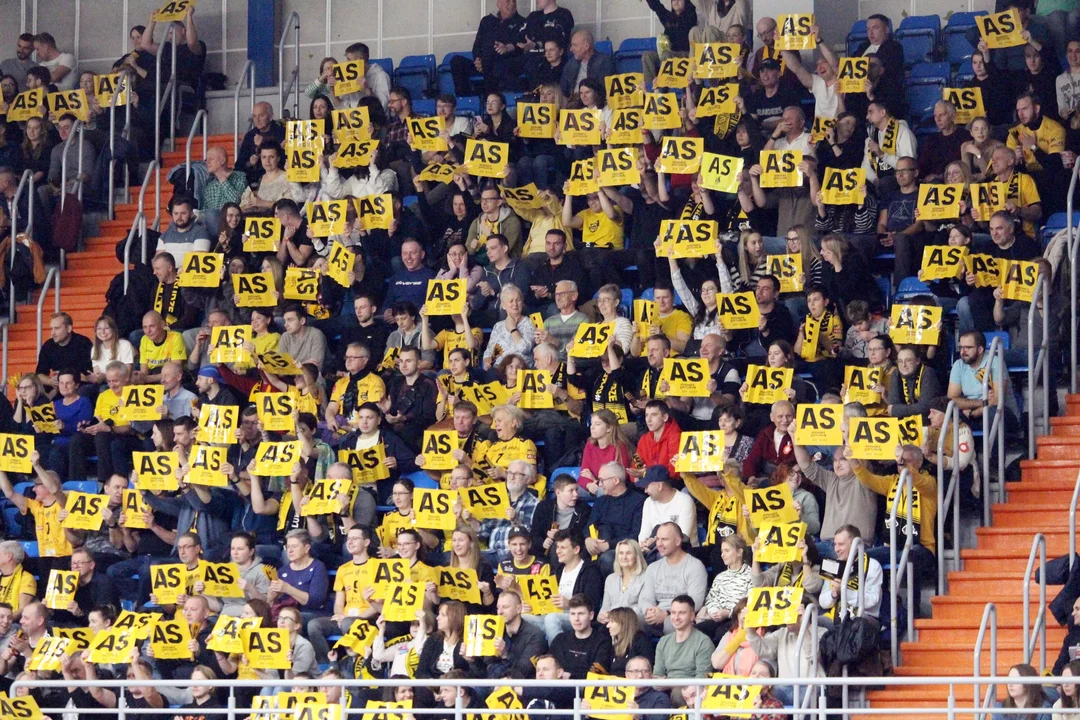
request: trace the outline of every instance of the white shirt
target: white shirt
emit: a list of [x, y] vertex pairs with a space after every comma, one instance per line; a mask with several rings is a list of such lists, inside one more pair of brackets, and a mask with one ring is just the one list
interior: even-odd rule
[[794, 139], [789, 141], [786, 136], [783, 136], [776, 141], [773, 146], [775, 150], [784, 150], [786, 149], [802, 151], [804, 155], [814, 156], [814, 147], [811, 141], [811, 137], [810, 133], [804, 130], [801, 134]]
[[39, 62], [39, 65], [47, 69], [51, 72], [56, 68], [62, 66], [71, 70], [60, 81], [56, 83], [58, 90], [71, 90], [76, 87], [78, 80], [78, 73], [75, 71], [76, 63], [74, 56], [69, 53], [60, 53], [55, 59], [47, 61]]
[[[872, 558], [868, 558], [868, 564], [864, 579], [865, 583], [865, 607], [863, 611], [863, 616], [879, 617], [882, 592], [883, 576], [883, 571], [879, 562]], [[832, 594], [831, 583], [827, 580], [822, 587], [819, 598], [820, 607], [825, 610], [840, 606], [840, 598], [833, 598]], [[857, 611], [859, 604], [859, 591], [846, 586], [841, 591], [846, 594], [848, 611]], [[857, 572], [857, 568], [852, 568], [852, 576]]]
[[1067, 70], [1056, 78], [1056, 92], [1059, 109], [1064, 110], [1074, 110], [1080, 107], [1080, 71], [1074, 72]]
[[777, 431], [779, 430], [774, 430], [774, 442], [775, 450], [779, 456], [781, 445], [783, 441], [787, 434]]
[[134, 348], [128, 340], [119, 338], [116, 356], [112, 357], [109, 348], [102, 344], [100, 357], [96, 359], [92, 359], [92, 364], [94, 372], [104, 373], [108, 364], [115, 359], [131, 366], [134, 362]]
[[571, 570], [564, 567], [562, 575], [559, 581], [559, 594], [570, 599], [574, 594], [574, 588], [578, 576], [581, 570], [584, 566], [584, 562], [582, 559], [575, 568]]
[[834, 119], [839, 113], [839, 101], [838, 84], [835, 80], [831, 87], [818, 75], [814, 74], [812, 78], [812, 86], [811, 91], [815, 99], [815, 115], [823, 118]]
[[698, 535], [695, 504], [692, 498], [684, 492], [676, 492], [673, 498], [666, 503], [660, 503], [651, 497], [647, 498], [642, 509], [642, 520], [638, 541], [642, 542], [652, 536], [654, 529], [659, 525], [666, 522], [675, 522], [686, 536], [689, 537], [693, 546], [698, 546]]

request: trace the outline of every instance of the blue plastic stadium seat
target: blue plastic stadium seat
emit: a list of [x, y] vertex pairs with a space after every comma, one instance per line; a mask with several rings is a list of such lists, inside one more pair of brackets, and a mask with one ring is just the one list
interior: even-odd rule
[[943, 85], [947, 84], [951, 75], [951, 69], [948, 63], [942, 62], [924, 62], [912, 66], [908, 78], [908, 84], [926, 84], [939, 83]]
[[30, 489], [34, 483], [31, 482], [21, 482], [13, 485], [13, 490], [15, 494], [24, 494], [26, 490]]
[[512, 92], [508, 91], [503, 93], [506, 103], [507, 111], [512, 118], [516, 118], [516, 111], [517, 103], [524, 94], [521, 92]]
[[642, 57], [645, 52], [656, 52], [656, 38], [629, 38], [622, 41], [616, 54], [616, 73], [631, 73], [642, 72]]
[[21, 544], [27, 557], [35, 558], [39, 557], [38, 543], [35, 541], [21, 541]]
[[901, 281], [894, 298], [894, 302], [900, 302], [921, 295], [932, 295], [931, 288], [924, 282], [913, 276], [905, 278]]
[[891, 282], [890, 278], [881, 276], [875, 276], [875, 280], [881, 293], [884, 303], [885, 310], [888, 310], [890, 306], [891, 290]]
[[909, 16], [903, 19], [899, 28], [895, 34], [896, 40], [900, 42], [904, 50], [905, 66], [911, 66], [917, 63], [930, 62], [937, 51], [938, 41], [941, 30], [940, 15], [926, 15], [924, 16]]
[[81, 481], [67, 481], [62, 484], [62, 489], [66, 491], [72, 491], [95, 494], [100, 492], [100, 486], [97, 480], [85, 480]]
[[943, 31], [943, 40], [946, 60], [953, 65], [958, 65], [971, 57], [975, 50], [967, 38], [968, 29], [975, 27], [975, 17], [987, 14], [985, 10], [976, 12], [956, 12], [952, 13]]
[[20, 514], [18, 508], [8, 505], [3, 508], [3, 514], [6, 530], [8, 537], [18, 537], [21, 532], [18, 518]]
[[970, 57], [960, 63], [959, 67], [955, 71], [952, 76], [954, 86], [958, 86], [971, 80], [974, 78], [974, 73]]
[[457, 98], [457, 114], [466, 115], [474, 117], [482, 115], [480, 99], [475, 96], [468, 96]]
[[[1044, 247], [1056, 233], [1066, 228], [1068, 222], [1068, 216], [1066, 212], [1059, 212], [1052, 214], [1041, 229], [1040, 234]], [[1080, 226], [1080, 211], [1073, 212], [1073, 225], [1074, 229]]]
[[[467, 59], [471, 63], [473, 59], [471, 51], [454, 51], [446, 54], [436, 70], [437, 78], [437, 86], [439, 94], [444, 94], [455, 95], [455, 88], [450, 68], [451, 62], [453, 58], [459, 56]], [[483, 79], [482, 76], [475, 75], [470, 78], [475, 82]]]
[[612, 42], [609, 40], [597, 40], [594, 44], [594, 49], [598, 52], [613, 56], [614, 56], [614, 50]]
[[371, 59], [369, 63], [377, 64], [381, 66], [392, 79], [394, 71], [393, 61], [391, 58], [380, 58], [376, 59]]
[[419, 470], [404, 476], [408, 479], [413, 482], [414, 486], [421, 489], [439, 489], [439, 483], [428, 476], [426, 472]]
[[435, 77], [436, 64], [435, 55], [416, 55], [406, 57], [402, 59], [394, 76], [395, 84], [407, 88], [414, 98], [422, 97], [431, 87]]
[[418, 115], [431, 117], [435, 115], [436, 111], [436, 102], [434, 99], [413, 97], [412, 104], [414, 112]]
[[860, 45], [867, 40], [866, 20], [856, 20], [846, 38], [847, 52], [848, 56], [854, 56], [857, 52]]

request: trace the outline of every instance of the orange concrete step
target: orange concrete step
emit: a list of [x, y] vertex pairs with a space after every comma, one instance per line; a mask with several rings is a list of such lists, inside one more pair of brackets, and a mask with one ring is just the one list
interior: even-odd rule
[[[1037, 531], [1033, 528], [1008, 528], [991, 527], [976, 529], [976, 535], [979, 549], [996, 550], [1011, 550], [1018, 547], [1023, 549], [1025, 553], [1030, 551], [1032, 541]], [[1051, 529], [1045, 531], [1040, 527], [1038, 531], [1043, 531], [1047, 542], [1047, 558], [1057, 557], [1068, 552], [1067, 527], [1059, 530]]]
[[[929, 644], [953, 642], [966, 643], [969, 648], [973, 648], [978, 636], [978, 624], [982, 617], [973, 619], [969, 624], [966, 619], [945, 621], [934, 619], [924, 619], [916, 620], [915, 626], [918, 633], [918, 642]], [[1066, 628], [1058, 626], [1051, 617], [1047, 630], [1047, 647], [1059, 647], [1067, 633]], [[1004, 625], [1000, 623], [998, 628], [999, 638], [1009, 635], [1020, 637], [1022, 632], [1022, 624], [1018, 622], [1011, 625]], [[986, 637], [988, 643], [989, 633]]]
[[1016, 570], [991, 572], [984, 572], [967, 570], [947, 573], [949, 596], [978, 596], [986, 593], [988, 587], [1001, 588], [1018, 593], [1022, 592], [1023, 587], [1024, 567]]
[[1050, 417], [1052, 435], [1056, 436], [1065, 436], [1069, 437], [1080, 436], [1080, 417], [1075, 417], [1066, 416], [1062, 417]]
[[1037, 455], [1038, 459], [1055, 460], [1080, 459], [1080, 437], [1073, 437], [1053, 435], [1038, 437], [1036, 441]]
[[[973, 649], [970, 644], [958, 643], [931, 644], [919, 642], [917, 643], [901, 643], [901, 651], [904, 666], [910, 669], [927, 668], [926, 675], [971, 675], [973, 667]], [[1013, 665], [1024, 661], [1022, 642], [1019, 638], [1012, 640], [1003, 640], [999, 634], [998, 647], [997, 669], [1004, 674]], [[992, 675], [989, 651], [982, 654], [980, 665], [981, 673], [985, 675]]]
[[1001, 528], [1032, 528], [1032, 515], [1037, 514], [1041, 528], [1067, 529], [1069, 524], [1068, 511], [1068, 504], [1071, 499], [1071, 493], [1069, 498], [1061, 502], [1034, 504], [994, 504], [993, 509], [993, 526]]
[[1077, 475], [1080, 470], [1080, 459], [1052, 460], [1038, 459], [1040, 460], [1021, 460], [1022, 482], [1008, 484], [1007, 489], [1010, 494], [1011, 503], [1013, 490], [1018, 488], [1022, 491], [1032, 483], [1043, 483], [1054, 484], [1071, 491]]

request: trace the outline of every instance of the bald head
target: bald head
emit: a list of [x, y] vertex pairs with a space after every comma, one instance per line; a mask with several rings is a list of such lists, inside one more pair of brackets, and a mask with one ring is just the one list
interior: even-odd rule
[[261, 132], [268, 130], [271, 122], [273, 121], [273, 110], [271, 106], [268, 102], [263, 101], [255, 104], [252, 116], [253, 125]]

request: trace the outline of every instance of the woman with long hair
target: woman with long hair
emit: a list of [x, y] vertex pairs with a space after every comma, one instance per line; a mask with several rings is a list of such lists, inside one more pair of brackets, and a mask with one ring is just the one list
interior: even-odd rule
[[13, 421], [19, 432], [25, 434], [34, 433], [34, 424], [30, 412], [30, 408], [37, 408], [52, 404], [38, 375], [33, 372], [28, 372], [19, 376], [16, 386], [16, 403], [14, 408]]
[[993, 153], [1002, 143], [992, 136], [992, 128], [987, 118], [980, 116], [972, 120], [967, 126], [972, 139], [964, 143], [961, 147], [961, 161], [967, 165], [973, 182], [982, 182], [991, 170], [990, 163]]
[[737, 291], [753, 290], [759, 278], [768, 274], [767, 258], [761, 233], [754, 230], [748, 230], [740, 233], [737, 254], [737, 264], [730, 269], [731, 282]]
[[753, 445], [754, 437], [741, 432], [745, 421], [745, 413], [742, 404], [735, 402], [731, 399], [726, 399], [717, 405], [714, 414], [716, 425], [720, 431], [724, 433], [725, 457], [741, 463], [748, 457]]
[[326, 95], [319, 95], [311, 100], [309, 111], [309, 116], [311, 120], [315, 121], [315, 126], [320, 128], [321, 132], [327, 152], [332, 152], [333, 140], [333, 133], [332, 112], [334, 108], [332, 99]]
[[[489, 612], [494, 609], [495, 600], [494, 589], [494, 572], [492, 566], [481, 557], [480, 542], [475, 530], [467, 523], [460, 523], [452, 533], [450, 546], [451, 546], [449, 567], [475, 570], [477, 574], [481, 603], [471, 603], [467, 605], [470, 614]], [[467, 511], [463, 511], [462, 516], [467, 519]]]
[[714, 669], [723, 673], [748, 677], [754, 665], [759, 659], [758, 655], [749, 644], [745, 638], [747, 634], [759, 630], [746, 628], [745, 623], [746, 615], [748, 610], [746, 598], [742, 598], [731, 610], [731, 616], [734, 620], [733, 624], [720, 640], [711, 658]]
[[882, 301], [877, 283], [870, 274], [869, 266], [851, 246], [845, 236], [838, 234], [830, 234], [821, 239], [821, 254], [823, 262], [822, 283], [827, 290], [829, 299], [841, 305], [859, 299], [866, 301], [871, 308], [881, 307]]
[[174, 431], [174, 422], [172, 419], [164, 418], [160, 420], [155, 421], [151, 431], [151, 441], [153, 445], [154, 451], [163, 452], [168, 452], [173, 450], [175, 446]]
[[642, 623], [636, 611], [628, 607], [617, 607], [608, 612], [607, 628], [613, 647], [613, 658], [610, 670], [613, 675], [621, 676], [625, 673], [626, 664], [631, 658], [640, 656], [645, 657], [652, 663], [655, 655], [655, 646], [642, 629]]
[[[746, 402], [745, 397], [749, 386], [745, 381], [740, 389], [740, 396], [744, 398], [743, 407], [746, 416], [744, 432], [751, 437], [756, 437], [757, 433], [770, 422], [771, 404]], [[796, 355], [790, 343], [784, 340], [776, 340], [769, 344], [767, 352], [767, 364], [769, 368], [795, 367]], [[793, 375], [791, 386], [785, 393], [789, 401], [795, 404], [815, 402], [818, 396], [817, 390], [803, 378]]]
[[419, 679], [432, 679], [441, 677], [453, 669], [461, 670], [471, 677], [482, 677], [482, 664], [471, 658], [467, 658], [463, 653], [464, 628], [467, 611], [466, 605], [458, 601], [448, 600], [440, 605], [436, 619], [436, 631], [428, 636], [423, 646], [414, 676]]
[[[457, 269], [459, 262], [447, 267], [446, 256], [455, 245], [467, 242], [469, 227], [481, 212], [467, 188], [465, 179], [459, 176], [454, 179], [456, 187], [450, 191], [448, 204], [449, 212], [446, 211], [446, 202], [428, 202], [429, 184], [415, 176], [413, 182], [416, 190], [417, 206], [434, 242], [429, 260], [440, 261], [441, 269]], [[475, 286], [478, 278], [470, 284]]]
[[330, 81], [333, 77], [333, 66], [339, 62], [335, 57], [325, 57], [320, 61], [317, 78], [309, 84], [305, 90], [305, 95], [311, 99], [321, 96], [328, 96], [332, 91], [330, 85]]
[[220, 210], [220, 230], [213, 252], [224, 254], [226, 263], [238, 257], [246, 261], [247, 257], [243, 247], [245, 228], [245, 220], [239, 204], [232, 202], [226, 202]]
[[[1004, 700], [997, 703], [996, 707], [1006, 709], [1026, 709], [1030, 711], [1025, 714], [1006, 714], [996, 713], [992, 715], [992, 720], [1051, 720], [1051, 713], [1038, 711], [1050, 708], [1051, 704], [1045, 692], [1041, 683], [1026, 684], [1014, 683], [1007, 683], [1006, 688], [1006, 696]], [[1030, 665], [1025, 663], [1013, 665], [1008, 672], [1008, 678], [1035, 678], [1040, 677], [1038, 671]]]
[[[516, 186], [524, 186], [534, 182], [539, 190], [558, 188], [557, 178], [567, 170], [559, 165], [563, 155], [553, 138], [526, 138], [519, 141], [523, 151], [514, 167]], [[555, 120], [566, 104], [558, 84], [541, 84], [538, 95], [540, 103], [554, 105]], [[514, 136], [519, 137], [519, 128], [514, 127]]]
[[24, 132], [24, 137], [15, 161], [15, 171], [19, 175], [29, 168], [32, 172], [33, 183], [39, 184], [45, 181], [48, 173], [51, 157], [52, 142], [49, 137], [48, 127], [44, 119], [37, 117], [28, 119]]
[[[1080, 685], [1068, 683], [1062, 683], [1059, 696], [1053, 705], [1053, 709], [1074, 709], [1080, 707]], [[1080, 678], [1080, 661], [1074, 660], [1064, 667], [1060, 674], [1062, 678]], [[1053, 713], [1053, 720], [1072, 720], [1074, 715], [1062, 713]]]
[[95, 322], [95, 336], [91, 356], [92, 366], [91, 381], [99, 386], [105, 382], [105, 370], [108, 364], [115, 360], [124, 363], [130, 367], [134, 364], [135, 355], [133, 346], [128, 340], [121, 337], [115, 319], [109, 315], [103, 315]]
[[590, 436], [584, 447], [579, 476], [579, 485], [595, 497], [600, 491], [598, 480], [600, 469], [604, 464], [614, 461], [628, 467], [633, 466], [634, 448], [622, 431], [618, 419], [611, 410], [601, 409], [592, 414], [590, 422]]
[[632, 539], [625, 539], [618, 542], [615, 547], [615, 560], [613, 572], [606, 577], [602, 604], [597, 619], [602, 625], [607, 623], [613, 608], [629, 609], [639, 615], [643, 615], [644, 609], [640, 601], [640, 595], [644, 585], [644, 576], [647, 566], [643, 551], [637, 541]]
[[697, 615], [697, 628], [708, 636], [715, 642], [728, 628], [737, 614], [734, 610], [740, 601], [745, 602], [751, 586], [751, 575], [746, 556], [747, 542], [737, 534], [726, 536], [720, 543], [720, 553], [725, 569], [717, 574]]
[[[801, 256], [802, 274], [801, 279], [803, 288], [818, 286], [822, 281], [822, 261], [821, 256], [813, 242], [813, 236], [810, 229], [805, 225], [800, 224], [790, 227], [785, 236], [786, 245], [784, 254]], [[802, 317], [808, 312], [804, 292], [781, 293], [779, 297], [794, 317]]]
[[271, 215], [274, 204], [279, 200], [288, 198], [301, 203], [303, 199], [303, 190], [299, 185], [288, 180], [285, 168], [286, 160], [284, 150], [277, 142], [263, 142], [259, 148], [259, 157], [264, 173], [255, 189], [249, 188], [245, 190], [241, 198], [240, 205], [245, 214], [264, 216]]
[[475, 121], [473, 127], [475, 139], [508, 143], [513, 151], [517, 144], [515, 134], [516, 122], [507, 111], [507, 104], [504, 94], [497, 92], [488, 93], [485, 103], [485, 110], [481, 117]]

